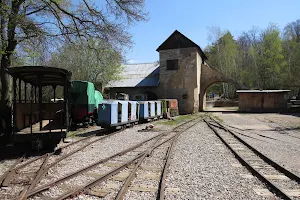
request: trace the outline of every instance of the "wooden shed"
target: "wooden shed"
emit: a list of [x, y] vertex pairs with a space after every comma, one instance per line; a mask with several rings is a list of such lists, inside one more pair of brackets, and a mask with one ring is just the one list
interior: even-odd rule
[[288, 97], [287, 93], [291, 91], [289, 90], [237, 90], [237, 91], [239, 98], [239, 111], [242, 112], [276, 112], [285, 111], [287, 108], [287, 103]]

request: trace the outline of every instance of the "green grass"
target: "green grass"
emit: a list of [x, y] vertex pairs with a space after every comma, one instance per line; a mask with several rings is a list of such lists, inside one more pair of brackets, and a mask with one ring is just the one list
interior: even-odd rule
[[74, 137], [81, 132], [79, 131], [70, 131], [68, 132], [66, 137]]
[[218, 121], [222, 123], [223, 121], [224, 123], [224, 120], [217, 116], [213, 115], [212, 117], [214, 118]]

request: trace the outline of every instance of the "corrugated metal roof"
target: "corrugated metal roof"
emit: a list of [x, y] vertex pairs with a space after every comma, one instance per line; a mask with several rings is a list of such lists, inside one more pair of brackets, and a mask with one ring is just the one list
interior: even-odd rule
[[235, 92], [240, 93], [275, 93], [286, 92], [290, 92], [290, 90], [238, 90]]
[[123, 71], [121, 75], [122, 79], [117, 81], [112, 82], [106, 87], [141, 87], [154, 86], [158, 86], [159, 82], [159, 64], [158, 62], [155, 62], [151, 63], [131, 64], [124, 65], [123, 67]]

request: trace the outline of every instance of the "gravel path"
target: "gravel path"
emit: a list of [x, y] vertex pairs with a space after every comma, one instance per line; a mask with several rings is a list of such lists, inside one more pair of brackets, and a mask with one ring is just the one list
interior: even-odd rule
[[[243, 167], [238, 162], [230, 152], [206, 125], [204, 122], [201, 122], [179, 137], [174, 149], [173, 156], [167, 177], [166, 199], [275, 199], [275, 196], [261, 196], [256, 194], [255, 189], [265, 189], [265, 187]], [[244, 177], [252, 177], [250, 178], [242, 178]]]
[[[271, 114], [218, 114], [219, 118], [224, 119], [223, 124], [229, 125], [233, 129], [245, 135], [239, 135], [244, 139], [251, 145], [276, 162], [291, 171], [300, 176], [300, 138], [291, 137], [289, 134], [284, 134], [273, 127], [274, 125], [273, 123], [268, 121], [268, 119], [282, 119], [282, 123], [288, 124], [289, 120], [291, 125], [296, 121], [300, 122], [300, 119], [297, 117], [292, 117], [287, 115]], [[244, 131], [240, 130], [242, 129], [247, 129]], [[251, 136], [251, 138], [246, 136]], [[293, 134], [297, 134], [297, 132]]]

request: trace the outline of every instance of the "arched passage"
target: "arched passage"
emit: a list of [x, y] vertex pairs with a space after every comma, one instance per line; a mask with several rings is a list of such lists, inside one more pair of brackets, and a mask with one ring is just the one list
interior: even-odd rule
[[214, 68], [210, 67], [207, 63], [203, 63], [201, 67], [201, 78], [200, 82], [199, 105], [199, 111], [203, 111], [204, 109], [203, 105], [205, 104], [205, 94], [208, 87], [216, 83], [223, 82], [231, 84], [238, 90], [239, 89], [246, 89], [248, 88], [244, 86], [236, 81], [232, 79], [227, 77], [219, 72]]
[[203, 97], [203, 110], [206, 111], [237, 111], [238, 109], [238, 100], [236, 92], [236, 87], [231, 83], [223, 82], [219, 81], [214, 83], [213, 83], [205, 88]]

